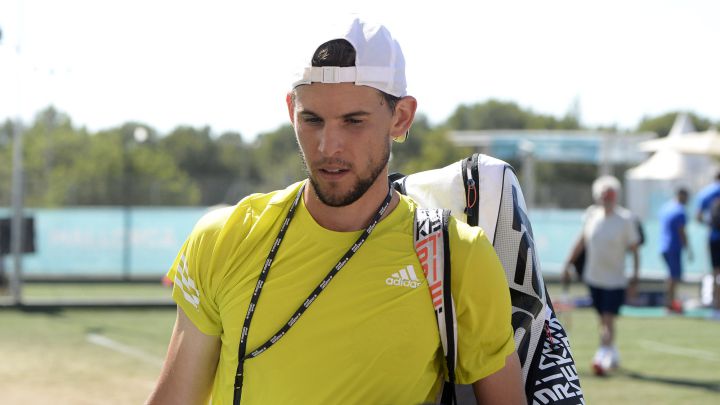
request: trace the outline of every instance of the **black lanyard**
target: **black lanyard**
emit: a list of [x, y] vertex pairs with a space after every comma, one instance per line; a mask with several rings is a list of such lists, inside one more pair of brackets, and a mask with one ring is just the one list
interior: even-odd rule
[[284, 336], [287, 332], [327, 286], [333, 278], [345, 265], [364, 243], [372, 232], [389, 205], [392, 197], [392, 187], [389, 188], [388, 194], [373, 218], [371, 224], [367, 227], [356, 241], [333, 267], [322, 281], [312, 292], [290, 318], [286, 324], [282, 327], [269, 339], [254, 351], [246, 355], [247, 338], [251, 321], [257, 306], [258, 300], [271, 266], [295, 212], [306, 185], [303, 185], [298, 192], [291, 206], [276, 238], [275, 242], [271, 248], [255, 287], [246, 315], [241, 332], [238, 356], [238, 364], [234, 388], [234, 404], [239, 405], [242, 392], [244, 365], [245, 360], [256, 357], [266, 350]]

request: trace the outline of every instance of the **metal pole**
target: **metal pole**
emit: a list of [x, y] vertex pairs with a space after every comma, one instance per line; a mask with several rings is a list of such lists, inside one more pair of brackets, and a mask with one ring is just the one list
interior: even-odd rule
[[18, 32], [15, 50], [18, 73], [17, 86], [17, 105], [18, 109], [16, 121], [13, 127], [13, 152], [12, 175], [11, 203], [12, 215], [10, 227], [11, 232], [10, 249], [13, 260], [13, 276], [10, 283], [12, 297], [14, 305], [20, 305], [22, 301], [22, 245], [23, 237], [22, 233], [23, 207], [23, 132], [21, 120], [22, 108], [22, 76], [23, 70], [21, 54], [22, 34], [22, 4], [18, 1]]
[[13, 126], [14, 130], [12, 176], [11, 204], [12, 208], [10, 249], [13, 260], [13, 277], [11, 278], [10, 287], [14, 304], [19, 305], [22, 301], [22, 254], [23, 248], [22, 243], [23, 237], [22, 233], [23, 205], [23, 171], [22, 140], [23, 132], [19, 120]]
[[135, 177], [135, 170], [131, 158], [130, 152], [137, 144], [141, 144], [147, 140], [148, 136], [147, 130], [143, 127], [135, 127], [132, 138], [126, 137], [124, 133], [122, 134], [123, 148], [123, 245], [123, 279], [128, 282], [132, 276], [133, 232], [133, 181]]
[[124, 281], [128, 281], [130, 279], [131, 257], [132, 247], [131, 232], [132, 226], [131, 211], [129, 203], [125, 203], [123, 209], [123, 264], [122, 262], [123, 270], [122, 276]]
[[614, 141], [613, 134], [607, 133], [603, 133], [601, 139], [600, 155], [599, 164], [599, 176], [612, 175], [613, 170], [613, 166], [611, 160], [611, 149]]
[[535, 162], [535, 146], [531, 141], [524, 140], [519, 143], [520, 155], [522, 159], [522, 187], [527, 209], [530, 210], [535, 206], [536, 195], [535, 190], [536, 183]]
[[122, 178], [123, 184], [123, 242], [122, 269], [122, 279], [127, 282], [130, 278], [131, 259], [132, 245], [131, 230], [132, 228], [130, 190], [130, 180], [129, 178], [130, 166], [128, 154], [128, 141], [122, 133], [123, 159], [123, 174]]

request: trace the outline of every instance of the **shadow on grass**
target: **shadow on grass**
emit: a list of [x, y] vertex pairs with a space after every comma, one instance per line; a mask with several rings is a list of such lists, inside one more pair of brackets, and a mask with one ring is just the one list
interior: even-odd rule
[[632, 379], [643, 381], [659, 383], [676, 386], [704, 389], [713, 392], [720, 393], [720, 380], [712, 381], [703, 381], [657, 376], [650, 375], [627, 369], [619, 369], [616, 374]]
[[65, 311], [64, 308], [55, 306], [35, 306], [17, 305], [16, 307], [19, 311], [23, 313], [36, 314], [41, 314], [56, 317], [61, 317], [65, 315]]

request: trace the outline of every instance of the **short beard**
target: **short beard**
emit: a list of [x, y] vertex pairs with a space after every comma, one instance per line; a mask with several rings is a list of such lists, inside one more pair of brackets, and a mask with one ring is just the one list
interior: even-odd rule
[[356, 201], [366, 193], [368, 189], [372, 186], [388, 164], [390, 155], [390, 146], [387, 142], [379, 163], [374, 166], [372, 161], [370, 162], [371, 168], [371, 172], [367, 177], [359, 178], [355, 185], [349, 191], [343, 195], [339, 195], [335, 196], [321, 188], [319, 182], [314, 178], [304, 157], [303, 160], [308, 177], [313, 187], [314, 193], [323, 204], [333, 207], [341, 207], [349, 205]]

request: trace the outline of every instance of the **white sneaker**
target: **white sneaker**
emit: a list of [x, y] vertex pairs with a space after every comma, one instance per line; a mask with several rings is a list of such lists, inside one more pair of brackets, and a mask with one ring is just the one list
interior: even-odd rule
[[592, 363], [592, 368], [594, 373], [599, 376], [603, 376], [607, 373], [611, 366], [611, 349], [602, 345], [597, 351], [594, 356]]
[[601, 362], [603, 358], [605, 358], [609, 348], [605, 346], [600, 346], [602, 347], [599, 347], [595, 354], [593, 358], [593, 362]]
[[609, 354], [610, 360], [610, 368], [615, 369], [619, 368], [620, 361], [620, 357], [616, 347], [615, 348], [614, 346], [610, 348], [610, 356]]

